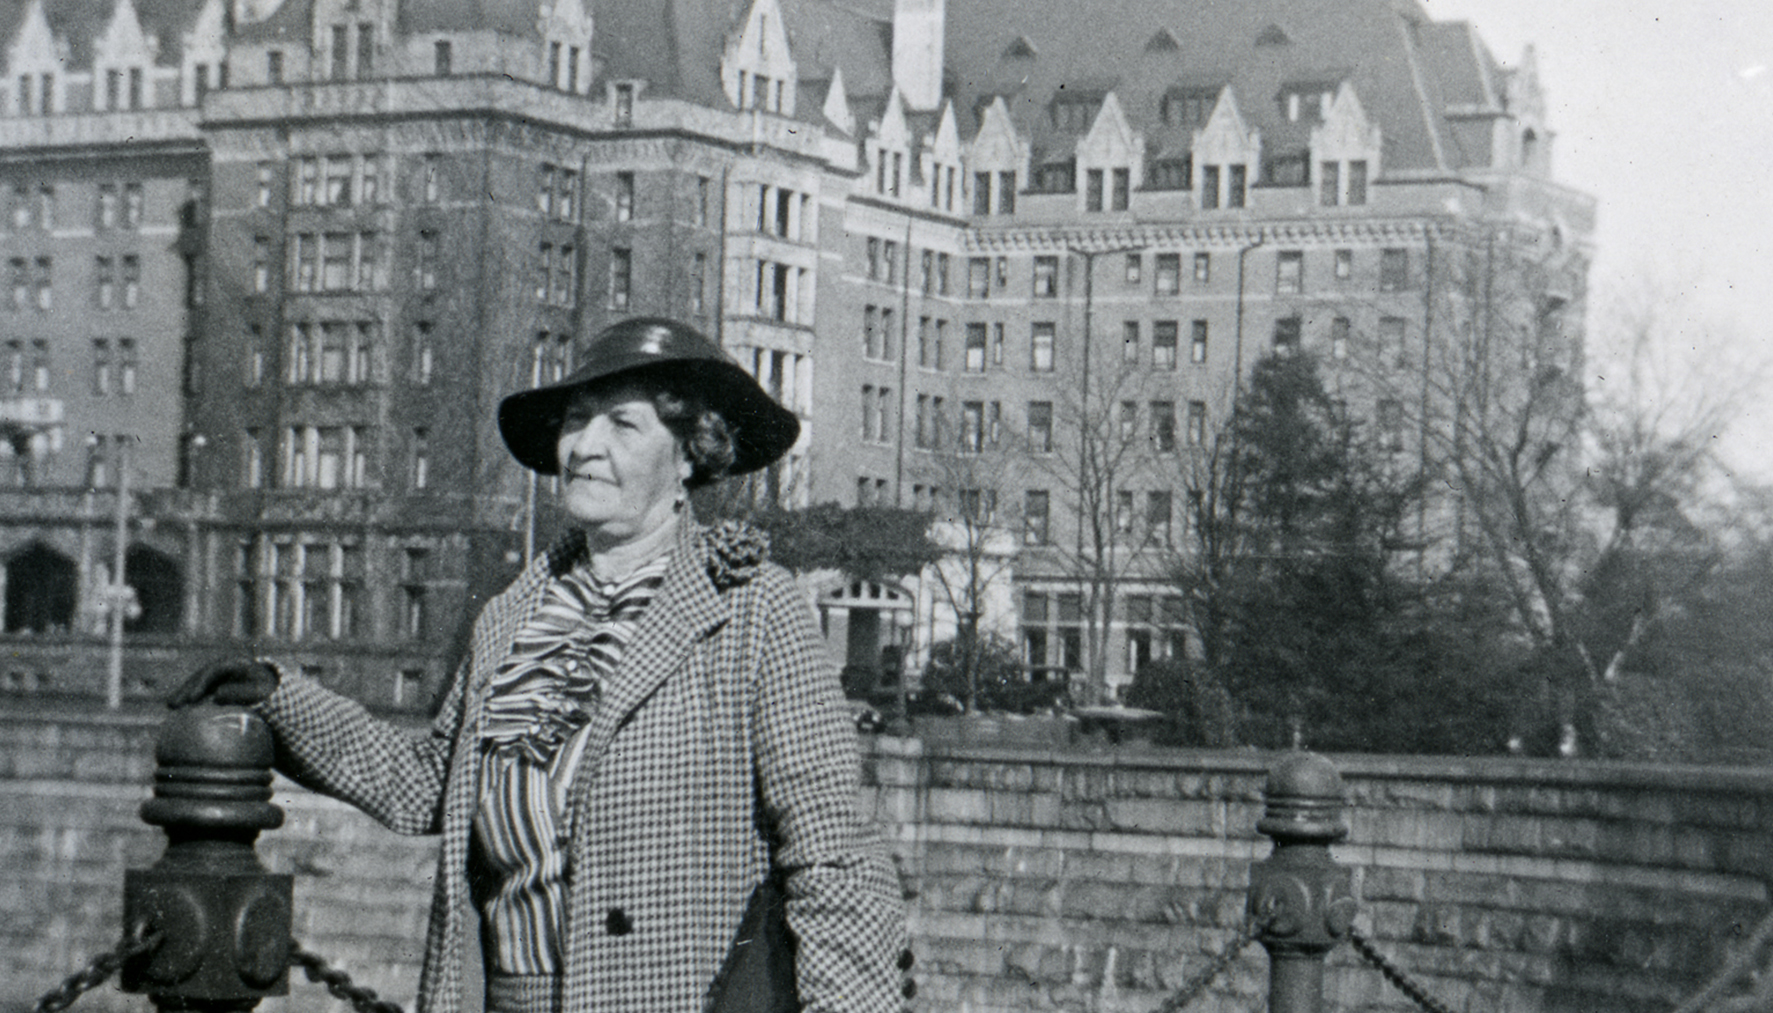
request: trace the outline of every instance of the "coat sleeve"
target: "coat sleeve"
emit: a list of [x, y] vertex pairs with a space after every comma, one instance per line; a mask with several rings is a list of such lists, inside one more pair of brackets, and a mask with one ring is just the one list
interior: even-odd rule
[[902, 1007], [901, 955], [908, 952], [901, 884], [872, 826], [863, 822], [858, 809], [858, 750], [854, 725], [845, 712], [839, 683], [814, 626], [810, 605], [784, 572], [770, 566], [757, 579], [761, 609], [748, 619], [761, 623], [761, 662], [753, 729], [762, 804], [776, 832], [774, 863], [787, 877], [789, 926], [796, 936], [799, 996], [807, 1013], [885, 1013]]
[[413, 835], [439, 832], [441, 825], [441, 806], [449, 761], [460, 725], [468, 665], [462, 665], [429, 732], [407, 730], [371, 716], [362, 705], [299, 674], [283, 673], [279, 688], [256, 708], [276, 735], [278, 769], [297, 783], [355, 806], [397, 833]]

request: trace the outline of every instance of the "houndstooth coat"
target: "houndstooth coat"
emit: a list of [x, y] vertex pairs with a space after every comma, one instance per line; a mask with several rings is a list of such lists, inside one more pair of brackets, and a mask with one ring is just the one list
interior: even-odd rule
[[[824, 657], [808, 604], [786, 572], [745, 549], [745, 538], [685, 523], [664, 581], [595, 711], [584, 763], [572, 786], [571, 879], [565, 947], [564, 1005], [567, 1013], [694, 1013], [705, 1008], [711, 981], [729, 946], [749, 893], [774, 864], [788, 874], [788, 921], [798, 940], [799, 995], [806, 1010], [881, 1013], [900, 1008], [907, 955], [900, 887], [893, 869], [857, 811], [857, 749], [836, 678]], [[468, 657], [427, 737], [372, 719], [358, 704], [293, 674], [259, 708], [277, 735], [281, 769], [300, 782], [348, 802], [400, 833], [443, 835], [418, 1002], [420, 1013], [451, 1013], [479, 1007], [480, 995], [464, 995], [466, 962], [480, 960], [466, 870], [480, 754], [476, 747], [490, 678], [568, 551], [557, 545], [486, 606], [475, 625]]]

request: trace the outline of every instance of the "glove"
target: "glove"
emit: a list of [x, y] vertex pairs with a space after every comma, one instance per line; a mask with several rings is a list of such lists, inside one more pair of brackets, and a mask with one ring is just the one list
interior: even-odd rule
[[262, 701], [278, 688], [280, 681], [277, 671], [266, 663], [247, 659], [230, 659], [212, 663], [201, 669], [176, 688], [166, 699], [169, 709], [178, 709], [204, 702], [227, 705], [250, 706]]

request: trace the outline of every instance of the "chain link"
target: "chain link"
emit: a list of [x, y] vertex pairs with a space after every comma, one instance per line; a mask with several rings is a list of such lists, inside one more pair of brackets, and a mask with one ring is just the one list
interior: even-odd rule
[[290, 943], [290, 958], [292, 965], [301, 967], [309, 981], [324, 984], [331, 996], [349, 1001], [358, 1013], [403, 1013], [400, 1005], [380, 999], [375, 990], [355, 985], [347, 973], [332, 967], [325, 959], [308, 951], [292, 939]]
[[1350, 929], [1349, 940], [1360, 955], [1377, 968], [1387, 980], [1428, 1013], [1452, 1013], [1451, 1009], [1433, 998], [1401, 969], [1380, 954], [1370, 941], [1357, 931]]
[[138, 925], [133, 931], [125, 935], [116, 947], [95, 957], [86, 967], [64, 979], [60, 986], [43, 995], [32, 1008], [34, 1013], [62, 1013], [85, 993], [103, 984], [127, 962], [156, 948], [164, 937], [159, 930], [148, 932], [145, 925]]
[[1178, 1013], [1206, 990], [1209, 985], [1233, 963], [1256, 937], [1258, 928], [1255, 922], [1247, 922], [1240, 931], [1239, 936], [1190, 982], [1186, 984], [1154, 1009], [1151, 1013]]

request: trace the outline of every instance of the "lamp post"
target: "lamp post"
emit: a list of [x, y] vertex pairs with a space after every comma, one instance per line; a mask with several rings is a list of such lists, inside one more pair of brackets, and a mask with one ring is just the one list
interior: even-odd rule
[[[112, 437], [117, 450], [117, 492], [114, 517], [114, 548], [111, 580], [101, 593], [108, 620], [109, 648], [106, 688], [107, 709], [115, 710], [121, 707], [123, 691], [123, 637], [125, 620], [140, 612], [134, 592], [124, 581], [128, 540], [129, 512], [129, 463], [128, 438], [119, 434]], [[89, 446], [96, 446], [100, 438], [96, 433], [87, 440]]]

